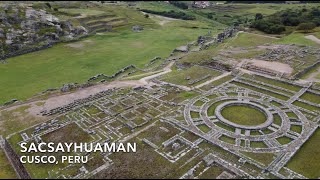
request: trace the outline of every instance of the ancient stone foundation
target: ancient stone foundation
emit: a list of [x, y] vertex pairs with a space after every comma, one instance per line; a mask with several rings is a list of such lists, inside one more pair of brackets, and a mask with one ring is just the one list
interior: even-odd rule
[[15, 153], [10, 144], [7, 140], [4, 140], [3, 144], [3, 148], [7, 157], [15, 170], [15, 171], [20, 179], [31, 179], [30, 175], [29, 174], [24, 166], [20, 161], [20, 159], [19, 155]]

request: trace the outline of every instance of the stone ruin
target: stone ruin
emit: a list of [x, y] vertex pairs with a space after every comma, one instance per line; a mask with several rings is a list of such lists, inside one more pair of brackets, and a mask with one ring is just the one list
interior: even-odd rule
[[136, 26], [132, 26], [131, 30], [132, 28], [132, 31], [137, 32], [141, 32], [144, 28], [143, 27], [139, 25], [134, 25]]
[[[22, 54], [31, 52], [50, 47], [56, 42], [75, 39], [87, 34], [87, 30], [81, 26], [74, 27], [69, 21], [64, 21], [60, 20], [55, 16], [49, 13], [44, 10], [37, 10], [30, 7], [25, 8], [20, 6], [6, 5], [5, 9], [9, 11], [0, 12], [0, 20], [1, 24], [0, 29], [0, 38], [5, 40], [0, 41], [0, 59], [4, 59]], [[40, 44], [46, 44], [41, 46]], [[10, 13], [6, 12], [10, 11]]]
[[276, 71], [270, 69], [257, 66], [254, 65], [250, 63], [245, 63], [247, 64], [243, 64], [242, 67], [242, 68], [247, 69], [251, 71], [257, 72], [259, 73], [268, 75], [273, 76], [279, 76], [288, 77], [291, 75], [289, 74], [282, 74]]
[[223, 42], [223, 40], [231, 37], [235, 36], [238, 31], [238, 28], [236, 27], [230, 27], [226, 29], [221, 33], [219, 33], [216, 37], [204, 36], [199, 36], [197, 41], [198, 43], [201, 47], [201, 49], [206, 49], [210, 46], [215, 44]]

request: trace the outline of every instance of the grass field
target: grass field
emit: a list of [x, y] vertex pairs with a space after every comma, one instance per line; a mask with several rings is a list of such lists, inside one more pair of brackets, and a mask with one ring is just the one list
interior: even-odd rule
[[299, 33], [293, 33], [280, 39], [274, 42], [276, 44], [292, 44], [308, 46], [313, 46], [320, 47], [320, 45], [310, 40], [305, 38], [305, 34]]
[[270, 153], [260, 153], [244, 152], [240, 152], [243, 154], [246, 156], [247, 156], [255, 160], [264, 164], [264, 165], [268, 165], [269, 164], [274, 160], [275, 156], [274, 154]]
[[222, 78], [215, 81], [213, 81], [213, 82], [201, 87], [200, 89], [203, 90], [207, 91], [209, 90], [214, 86], [219, 86], [221, 84], [226, 82], [227, 81], [231, 80], [233, 77], [234, 76], [229, 75], [227, 76], [226, 76]]
[[290, 143], [290, 142], [293, 140], [285, 136], [281, 136], [283, 137], [280, 137], [276, 139], [279, 143], [283, 145], [286, 144]]
[[308, 92], [304, 93], [300, 98], [301, 99], [308, 100], [306, 101], [312, 102], [318, 104], [320, 104], [320, 99], [318, 95]]
[[320, 170], [319, 172], [320, 166], [320, 155], [319, 157], [320, 151], [319, 147], [320, 143], [320, 130], [318, 129], [311, 137], [299, 150], [288, 163], [286, 166], [291, 169], [297, 172], [302, 174], [308, 178], [318, 178], [320, 175]]
[[275, 39], [273, 38], [263, 36], [255, 34], [249, 33], [239, 33], [237, 37], [235, 39], [231, 40], [226, 43], [227, 46], [240, 47], [248, 47], [262, 45], [267, 43], [271, 43], [275, 41]]
[[250, 126], [257, 125], [261, 124], [266, 121], [266, 118], [264, 114], [260, 111], [256, 109], [250, 107], [244, 106], [235, 105], [233, 106], [229, 106], [224, 108], [221, 113], [223, 117], [232, 122], [237, 124]]
[[9, 111], [3, 110], [5, 111], [0, 111], [0, 134], [4, 136], [5, 137], [10, 134], [24, 129], [33, 125], [36, 124], [40, 123], [48, 119], [48, 117], [35, 117], [27, 113], [27, 109], [31, 107], [29, 106], [21, 106], [13, 110]]
[[71, 8], [65, 9], [61, 8], [63, 9], [59, 9], [59, 11], [64, 12], [66, 12], [72, 14], [83, 14], [87, 16], [97, 15], [101, 15], [106, 13], [106, 12], [93, 9], [75, 9]]
[[[199, 84], [214, 77], [221, 75], [221, 73], [220, 72], [213, 69], [197, 66], [192, 66], [191, 68], [180, 70], [175, 69], [171, 72], [167, 74], [166, 74], [162, 77], [161, 78], [162, 81], [165, 81], [171, 83], [178, 84], [186, 86], [193, 86], [197, 84]], [[192, 81], [196, 81], [199, 80], [199, 82], [191, 83]]]
[[4, 151], [3, 152], [1, 148], [0, 150], [0, 179], [13, 179], [17, 178], [16, 174], [10, 163], [5, 154]]
[[0, 84], [6, 85], [0, 87], [0, 104], [14, 98], [24, 100], [35, 94], [45, 90], [49, 88], [60, 87], [65, 83], [77, 82], [81, 83], [93, 76], [97, 74], [104, 73], [110, 75], [124, 67], [133, 64], [141, 68], [143, 65], [156, 56], [167, 57], [173, 49], [194, 40], [200, 35], [207, 33], [208, 29], [194, 29], [177, 26], [173, 23], [167, 25], [156, 29], [146, 29], [141, 33], [135, 33], [130, 30], [123, 30], [119, 32], [93, 36], [78, 42], [72, 43], [62, 43], [48, 49], [7, 59], [8, 64], [0, 64]]

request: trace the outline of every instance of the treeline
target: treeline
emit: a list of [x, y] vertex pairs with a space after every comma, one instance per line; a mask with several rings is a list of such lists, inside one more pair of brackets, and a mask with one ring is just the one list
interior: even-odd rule
[[270, 34], [278, 34], [285, 31], [286, 30], [286, 26], [290, 26], [294, 27], [298, 30], [304, 30], [306, 31], [311, 30], [317, 26], [320, 26], [320, 9], [315, 7], [310, 9], [305, 8], [297, 9], [287, 9], [287, 10], [276, 13], [267, 17], [263, 17], [262, 13], [257, 13], [255, 19], [256, 20], [252, 23], [251, 27]]
[[187, 20], [194, 20], [196, 19], [195, 16], [186, 14], [187, 13], [181, 12], [177, 12], [173, 10], [169, 11], [156, 11], [144, 9], [140, 10], [147, 13], [149, 13], [159, 15], [172, 18]]
[[282, 4], [287, 2], [285, 1], [226, 1], [226, 3], [242, 3], [246, 4], [261, 3], [281, 3]]
[[188, 9], [188, 5], [186, 3], [178, 1], [169, 1], [169, 3], [179, 8], [184, 9]]
[[[274, 3], [283, 4], [288, 2], [285, 1], [226, 1], [226, 3], [240, 3], [251, 4], [256, 3], [254, 4], [258, 3], [262, 4], [263, 3]], [[320, 1], [314, 0], [306, 0], [304, 1], [295, 1], [299, 3], [299, 2], [302, 3], [320, 3]]]

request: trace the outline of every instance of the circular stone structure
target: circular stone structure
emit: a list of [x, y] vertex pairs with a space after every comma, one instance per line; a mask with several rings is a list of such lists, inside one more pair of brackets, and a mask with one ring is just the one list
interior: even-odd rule
[[[221, 104], [216, 108], [215, 113], [218, 119], [224, 123], [232, 126], [238, 128], [246, 129], [251, 130], [257, 130], [262, 129], [267, 127], [273, 123], [273, 115], [266, 109], [260, 105], [257, 104], [252, 102], [236, 101], [229, 101]], [[261, 112], [265, 115], [266, 121], [263, 122], [263, 123], [256, 125], [243, 125], [233, 122], [232, 121], [225, 118], [221, 113], [223, 110], [224, 109], [228, 107], [232, 107], [233, 106], [244, 106], [252, 108]]]

